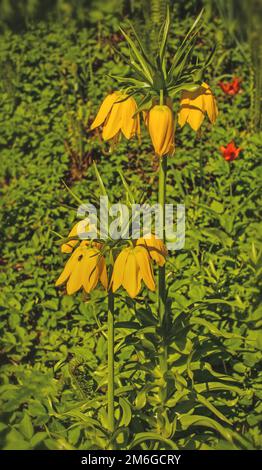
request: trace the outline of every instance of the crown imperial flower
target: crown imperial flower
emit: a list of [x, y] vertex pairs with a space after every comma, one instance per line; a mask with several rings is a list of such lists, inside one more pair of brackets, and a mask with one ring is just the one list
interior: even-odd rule
[[117, 140], [122, 133], [127, 139], [131, 139], [135, 135], [140, 136], [140, 119], [139, 114], [135, 114], [137, 110], [137, 105], [133, 97], [131, 97], [126, 94], [119, 92], [114, 92], [106, 97], [101, 105], [97, 115], [91, 126], [91, 130], [92, 130], [103, 125], [102, 138], [106, 141], [113, 139]]
[[218, 113], [216, 101], [212, 93], [210, 87], [206, 83], [202, 83], [202, 85], [194, 91], [183, 91], [181, 98], [181, 107], [179, 113], [178, 122], [182, 128], [187, 122], [191, 126], [193, 130], [197, 131], [200, 127], [204, 119], [206, 111], [212, 124], [216, 121]]
[[136, 245], [139, 246], [143, 246], [147, 248], [149, 255], [153, 261], [155, 261], [159, 266], [163, 266], [165, 264], [167, 253], [167, 249], [162, 240], [158, 238], [153, 234], [150, 233], [145, 236], [138, 239]]
[[154, 105], [146, 115], [145, 119], [148, 129], [155, 151], [157, 155], [161, 157], [167, 154], [170, 154], [174, 149], [174, 119], [173, 112], [168, 105]]
[[63, 271], [56, 282], [56, 287], [66, 282], [67, 282], [66, 288], [68, 296], [74, 293], [83, 287], [86, 292], [89, 293], [96, 287], [99, 280], [106, 290], [108, 286], [108, 280], [105, 259], [98, 248], [90, 246], [90, 242], [82, 241], [79, 246], [76, 248], [66, 264]]
[[152, 291], [156, 289], [149, 253], [143, 246], [137, 246], [133, 247], [127, 247], [122, 250], [116, 259], [113, 270], [111, 284], [113, 293], [122, 285], [131, 298], [135, 298], [141, 290], [141, 281], [143, 280], [147, 287]]

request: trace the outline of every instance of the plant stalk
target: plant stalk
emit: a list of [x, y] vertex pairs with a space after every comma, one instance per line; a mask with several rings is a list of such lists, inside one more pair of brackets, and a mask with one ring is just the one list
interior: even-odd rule
[[200, 177], [200, 186], [201, 192], [203, 191], [204, 187], [204, 170], [203, 163], [202, 152], [202, 148], [200, 147], [199, 157], [199, 161]]
[[162, 106], [164, 103], [164, 92], [162, 88], [160, 91], [160, 95], [159, 104]]
[[[166, 305], [166, 294], [165, 266], [159, 267], [158, 280], [158, 309], [160, 324], [164, 332], [165, 325]], [[158, 202], [162, 208], [163, 220], [163, 241], [165, 244], [165, 210], [166, 188], [167, 160], [166, 155], [160, 159], [159, 179]], [[165, 338], [163, 333], [163, 342], [160, 354], [160, 367], [164, 375], [167, 370], [167, 346], [165, 343]]]
[[108, 298], [108, 415], [109, 431], [113, 434], [115, 429], [114, 414], [114, 296], [113, 292], [109, 289]]
[[233, 186], [232, 169], [233, 169], [232, 164], [231, 162], [227, 162], [229, 163], [229, 194], [231, 209], [233, 205]]
[[201, 135], [199, 130], [199, 134], [197, 139], [199, 150], [199, 166], [200, 184], [200, 199], [203, 195], [203, 193], [205, 188], [204, 169], [204, 164], [202, 150], [203, 149]]

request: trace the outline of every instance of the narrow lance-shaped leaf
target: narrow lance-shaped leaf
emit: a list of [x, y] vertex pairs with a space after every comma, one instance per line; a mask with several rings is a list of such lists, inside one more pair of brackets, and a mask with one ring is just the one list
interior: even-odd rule
[[202, 9], [196, 19], [186, 35], [183, 41], [182, 40], [182, 45], [184, 45], [185, 41], [186, 43], [190, 35], [194, 30], [198, 24], [203, 14], [204, 10], [205, 9]]
[[[203, 13], [203, 9], [202, 9], [192, 26], [186, 35], [180, 46], [177, 51], [173, 59], [173, 63], [168, 73], [168, 80], [173, 74], [174, 68], [175, 68], [181, 57], [184, 53], [188, 47], [190, 47], [192, 43], [195, 39], [198, 33], [201, 26], [200, 24], [199, 26], [198, 24], [201, 18]], [[190, 37], [191, 33], [193, 35]]]
[[183, 83], [183, 84], [176, 87], [170, 87], [168, 90], [170, 96], [173, 97], [174, 97], [179, 93], [184, 90], [189, 91], [193, 91], [199, 87], [199, 85], [193, 82], [189, 82], [191, 83]]
[[208, 417], [197, 415], [182, 415], [179, 420], [180, 423], [183, 430], [187, 429], [191, 426], [201, 426], [214, 429], [222, 435], [227, 441], [232, 442], [232, 432], [228, 429], [224, 428], [220, 423]]
[[197, 398], [200, 403], [206, 407], [220, 419], [224, 421], [228, 424], [231, 425], [231, 423], [226, 416], [217, 409], [213, 404], [209, 402], [209, 400], [200, 394], [197, 394]]
[[129, 197], [130, 202], [134, 204], [135, 202], [135, 200], [131, 191], [130, 190], [130, 189], [123, 175], [121, 170], [118, 170], [118, 172], [120, 176], [125, 189]]
[[182, 73], [185, 66], [189, 61], [192, 55], [194, 49], [195, 43], [195, 36], [191, 41], [184, 46], [180, 48], [179, 49], [176, 54], [173, 60], [173, 62], [169, 70], [167, 78], [168, 82], [173, 79], [177, 79], [180, 74]]
[[133, 69], [133, 73], [135, 77], [136, 78], [141, 79], [139, 80], [149, 84], [149, 86], [152, 86], [152, 82], [153, 80], [152, 78], [148, 79], [147, 75], [144, 73], [143, 69], [136, 61], [133, 55], [133, 53], [131, 49], [130, 50], [130, 64]]
[[107, 196], [107, 193], [102, 179], [98, 170], [95, 162], [93, 163], [96, 176], [101, 192], [103, 196]]
[[141, 66], [144, 72], [144, 73], [150, 82], [152, 83], [152, 78], [151, 73], [146, 63], [135, 44], [133, 41], [121, 27], [120, 29], [121, 31], [128, 43], [132, 50], [134, 54]]
[[165, 23], [164, 21], [163, 27], [161, 30], [162, 37], [160, 45], [160, 54], [159, 52], [161, 67], [162, 65], [162, 70], [165, 77], [166, 75], [165, 60], [165, 56], [167, 41], [170, 25], [170, 14], [169, 7], [167, 4]]
[[143, 81], [141, 81], [131, 77], [124, 77], [113, 75], [109, 75], [110, 77], [118, 81], [123, 83], [132, 84], [142, 87], [149, 87], [149, 84]]
[[214, 57], [215, 52], [217, 47], [217, 43], [215, 43], [212, 49], [210, 54], [205, 62], [204, 67], [204, 68], [208, 67], [211, 63]]
[[83, 204], [83, 202], [78, 196], [74, 194], [72, 190], [68, 187], [64, 180], [62, 180], [62, 182], [72, 197], [81, 205]]
[[150, 60], [143, 44], [140, 38], [133, 25], [129, 20], [128, 23], [131, 28], [134, 35], [141, 50], [143, 57], [151, 68], [154, 69], [154, 65], [153, 64]]
[[242, 338], [241, 336], [233, 333], [224, 332], [218, 329], [213, 323], [209, 322], [203, 318], [195, 317], [190, 320], [190, 323], [200, 325], [206, 327], [210, 332], [212, 334], [218, 337], [223, 337], [228, 339], [233, 338]]
[[135, 438], [131, 443], [129, 447], [130, 449], [135, 448], [138, 446], [142, 443], [148, 441], [155, 441], [162, 442], [166, 445], [167, 445], [172, 449], [176, 450], [177, 448], [176, 444], [171, 440], [163, 437], [156, 433], [152, 432], [142, 432], [137, 434]]

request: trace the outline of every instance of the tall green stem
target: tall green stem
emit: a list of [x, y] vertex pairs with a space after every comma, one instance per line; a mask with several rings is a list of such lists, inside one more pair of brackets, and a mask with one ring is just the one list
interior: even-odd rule
[[204, 170], [203, 163], [202, 152], [202, 148], [200, 145], [199, 157], [199, 161], [200, 177], [200, 188], [201, 192], [203, 191], [204, 187]]
[[160, 95], [159, 104], [162, 105], [164, 104], [164, 92], [162, 88], [160, 91]]
[[108, 296], [108, 414], [109, 430], [113, 435], [115, 426], [114, 419], [114, 295], [110, 289]]
[[[166, 293], [165, 270], [165, 266], [159, 267], [158, 282], [158, 307], [159, 317], [160, 323], [164, 332], [165, 325], [166, 303]], [[160, 160], [159, 176], [159, 180], [158, 201], [162, 208], [163, 218], [163, 241], [165, 244], [165, 210], [166, 188], [167, 159], [167, 157], [162, 157]], [[164, 375], [167, 370], [167, 347], [165, 343], [164, 333], [163, 335], [163, 342], [160, 353], [160, 367]]]
[[200, 182], [200, 199], [203, 195], [203, 193], [205, 188], [204, 169], [204, 165], [202, 151], [203, 149], [201, 135], [198, 138], [197, 136], [196, 142], [198, 143], [199, 151], [199, 164]]
[[233, 203], [233, 186], [232, 169], [232, 163], [230, 162], [228, 162], [229, 168], [229, 189], [230, 203], [232, 209]]

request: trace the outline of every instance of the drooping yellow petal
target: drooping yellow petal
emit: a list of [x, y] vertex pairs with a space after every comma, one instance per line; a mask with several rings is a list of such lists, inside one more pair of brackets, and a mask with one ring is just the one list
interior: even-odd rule
[[121, 127], [122, 115], [122, 108], [119, 103], [115, 103], [112, 108], [103, 128], [102, 135], [103, 139], [106, 141], [111, 139], [116, 136], [119, 132]]
[[166, 260], [165, 256], [162, 254], [161, 250], [155, 247], [151, 247], [149, 250], [150, 257], [160, 266], [163, 267], [166, 261]]
[[118, 93], [114, 92], [114, 93], [108, 95], [104, 100], [100, 108], [96, 117], [91, 126], [91, 130], [96, 129], [94, 128], [98, 127], [103, 124], [107, 117], [110, 112], [113, 105], [118, 98]]
[[178, 116], [178, 122], [181, 127], [183, 127], [187, 121], [189, 112], [189, 107], [188, 103], [184, 104], [183, 105], [181, 101], [181, 107]]
[[77, 260], [77, 262], [74, 266], [74, 268], [67, 282], [67, 291], [68, 295], [71, 295], [76, 292], [82, 287], [83, 273], [83, 258], [79, 259], [81, 260]]
[[139, 114], [134, 117], [133, 117], [136, 111], [137, 107], [135, 101], [133, 97], [129, 97], [127, 100], [122, 103], [122, 118], [121, 129], [124, 135], [127, 139], [129, 139], [135, 135], [136, 131], [137, 122], [139, 119]]
[[89, 285], [90, 291], [96, 288], [97, 285], [99, 280], [99, 272], [97, 264], [95, 267], [93, 267], [90, 273], [89, 278]]
[[99, 265], [100, 280], [105, 289], [109, 288], [108, 287], [108, 277], [107, 273], [106, 264], [104, 257], [102, 255]]
[[86, 292], [89, 293], [95, 288], [98, 282], [99, 278], [99, 272], [98, 268], [99, 256], [100, 255], [98, 250], [94, 248], [89, 248], [86, 252], [84, 262], [84, 267], [83, 286]]
[[72, 252], [75, 245], [76, 246], [78, 242], [77, 240], [72, 240], [68, 242], [61, 245], [61, 252], [65, 254], [73, 253]]
[[218, 111], [216, 101], [210, 89], [210, 87], [206, 92], [204, 96], [205, 102], [205, 108], [206, 110], [211, 123], [214, 124], [216, 120], [218, 115]]
[[195, 108], [192, 107], [187, 119], [188, 124], [190, 124], [191, 128], [196, 131], [199, 129], [204, 119], [204, 113], [202, 110]]
[[62, 284], [67, 280], [74, 269], [78, 261], [79, 254], [80, 254], [78, 250], [76, 250], [67, 262], [65, 266], [63, 271], [57, 280], [55, 284], [55, 286], [58, 286]]
[[137, 246], [134, 250], [135, 255], [141, 274], [141, 276], [146, 285], [150, 290], [154, 291], [156, 287], [153, 275], [152, 267], [150, 262], [150, 258], [146, 248], [141, 247]]
[[158, 238], [153, 234], [149, 233], [144, 237], [139, 238], [137, 241], [137, 246], [143, 246], [147, 248], [149, 255], [159, 266], [163, 266], [165, 264], [167, 253], [167, 249], [162, 240]]
[[114, 292], [122, 285], [123, 277], [125, 269], [127, 258], [130, 251], [130, 248], [124, 248], [120, 253], [116, 259], [116, 260], [114, 264], [112, 276], [111, 281], [112, 291]]
[[139, 269], [133, 249], [130, 249], [127, 259], [124, 272], [122, 284], [130, 296], [132, 298], [136, 297], [138, 294], [141, 288], [141, 277], [139, 274]]

